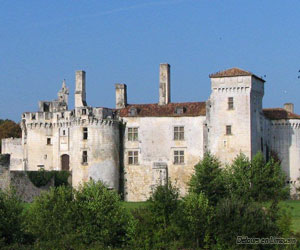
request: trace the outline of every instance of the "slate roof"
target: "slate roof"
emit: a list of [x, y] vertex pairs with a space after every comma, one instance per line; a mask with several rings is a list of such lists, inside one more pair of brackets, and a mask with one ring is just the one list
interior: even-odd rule
[[235, 67], [230, 69], [229, 69], [215, 73], [209, 75], [210, 78], [214, 78], [229, 77], [246, 76], [252, 76], [264, 82], [265, 82], [265, 80], [257, 76], [251, 72], [240, 69], [240, 68]]
[[294, 113], [289, 112], [282, 108], [266, 108], [268, 109], [263, 109], [263, 113], [265, 117], [272, 120], [287, 119], [300, 119], [300, 115], [298, 115]]
[[[119, 110], [119, 113], [120, 117], [174, 117], [197, 116], [205, 116], [206, 114], [206, 103], [204, 102], [186, 102], [184, 103], [170, 103], [165, 105], [151, 104], [129, 104], [124, 108]], [[131, 115], [130, 113], [131, 108], [136, 109], [137, 112], [136, 115]], [[176, 108], [181, 108], [183, 109], [183, 113], [176, 113]]]

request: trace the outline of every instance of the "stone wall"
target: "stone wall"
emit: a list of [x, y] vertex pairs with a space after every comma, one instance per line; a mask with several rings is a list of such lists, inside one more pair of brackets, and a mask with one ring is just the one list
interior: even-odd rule
[[9, 187], [13, 187], [16, 191], [17, 195], [21, 198], [22, 201], [27, 202], [32, 202], [34, 199], [34, 197], [38, 196], [44, 191], [49, 191], [51, 187], [54, 187], [54, 179], [52, 178], [47, 185], [37, 188], [39, 187], [34, 186], [28, 177], [25, 171], [9, 171], [7, 167], [3, 166], [0, 166], [0, 188], [1, 190], [5, 190], [9, 188]]

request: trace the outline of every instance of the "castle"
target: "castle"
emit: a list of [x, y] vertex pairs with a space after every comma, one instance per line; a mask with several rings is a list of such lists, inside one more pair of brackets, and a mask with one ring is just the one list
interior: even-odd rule
[[68, 170], [72, 172], [72, 184], [75, 188], [81, 183], [91, 179], [104, 181], [110, 188], [123, 189], [125, 201], [139, 201], [146, 200], [155, 186], [166, 183], [169, 178], [177, 184], [183, 196], [187, 190], [187, 184], [194, 168], [207, 150], [218, 157], [223, 164], [230, 163], [241, 151], [251, 159], [260, 150], [268, 160], [271, 151], [277, 152], [282, 161], [282, 167], [287, 175], [287, 182], [294, 188], [298, 185], [300, 156], [300, 116], [294, 113], [293, 104], [289, 103], [282, 108], [262, 109], [262, 102], [264, 91], [264, 80], [250, 72], [235, 68], [211, 74], [211, 95], [206, 102], [171, 103], [170, 64], [160, 64], [159, 85], [159, 103], [149, 104], [127, 104], [127, 88], [125, 84], [116, 84], [116, 108], [91, 107], [87, 105], [85, 71], [76, 71], [75, 110], [68, 110], [68, 99], [69, 91], [64, 81], [56, 101], [39, 101], [39, 112], [25, 112], [22, 116], [22, 139], [3, 139], [2, 144], [2, 154], [11, 154], [10, 170], [33, 171], [43, 168], [47, 170]]

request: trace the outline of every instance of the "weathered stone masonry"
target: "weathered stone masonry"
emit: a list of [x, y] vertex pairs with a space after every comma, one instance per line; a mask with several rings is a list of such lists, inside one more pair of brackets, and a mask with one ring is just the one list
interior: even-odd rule
[[259, 150], [268, 158], [271, 151], [277, 152], [282, 161], [282, 166], [287, 175], [287, 180], [294, 189], [299, 183], [300, 143], [300, 116], [294, 113], [292, 104], [288, 103], [284, 108], [262, 109], [265, 81], [250, 72], [234, 68], [210, 75], [211, 81], [211, 96], [206, 102], [171, 103], [170, 64], [161, 64], [159, 76], [159, 95], [158, 102], [154, 104], [128, 104], [127, 99], [127, 85], [122, 83], [116, 84], [116, 108], [95, 108], [87, 105], [85, 71], [76, 71], [75, 110], [68, 110], [68, 99], [69, 91], [64, 82], [56, 100], [39, 102], [39, 111], [22, 113], [22, 139], [4, 139], [2, 153], [11, 154], [10, 170], [25, 171], [33, 171], [43, 168], [47, 170], [72, 170], [72, 183], [75, 187], [91, 179], [104, 181], [109, 188], [122, 189], [126, 201], [141, 201], [147, 199], [156, 186], [165, 183], [170, 179], [178, 186], [182, 196], [187, 192], [187, 184], [195, 166], [207, 151], [211, 151], [225, 164], [231, 162], [241, 151], [251, 159]]

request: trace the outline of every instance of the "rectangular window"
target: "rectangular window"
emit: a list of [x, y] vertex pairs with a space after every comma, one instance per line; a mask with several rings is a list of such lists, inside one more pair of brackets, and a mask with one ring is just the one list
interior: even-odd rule
[[128, 164], [131, 165], [137, 165], [138, 163], [138, 151], [128, 151]]
[[234, 106], [233, 97], [229, 97], [228, 100], [228, 110], [233, 110], [234, 108]]
[[128, 141], [138, 141], [138, 128], [128, 128]]
[[87, 151], [83, 151], [82, 156], [82, 163], [85, 164], [88, 162], [88, 158]]
[[184, 140], [184, 127], [182, 126], [178, 126], [174, 127], [174, 140]]
[[226, 135], [231, 135], [232, 133], [231, 125], [227, 125], [226, 128]]
[[183, 164], [184, 162], [184, 151], [182, 150], [175, 150], [174, 153], [174, 164]]
[[85, 115], [86, 115], [86, 109], [82, 109], [82, 114]]
[[67, 135], [66, 134], [66, 131], [64, 129], [63, 131], [63, 136]]
[[47, 138], [47, 145], [51, 145], [51, 138]]
[[83, 139], [86, 140], [88, 139], [88, 128], [83, 128]]

